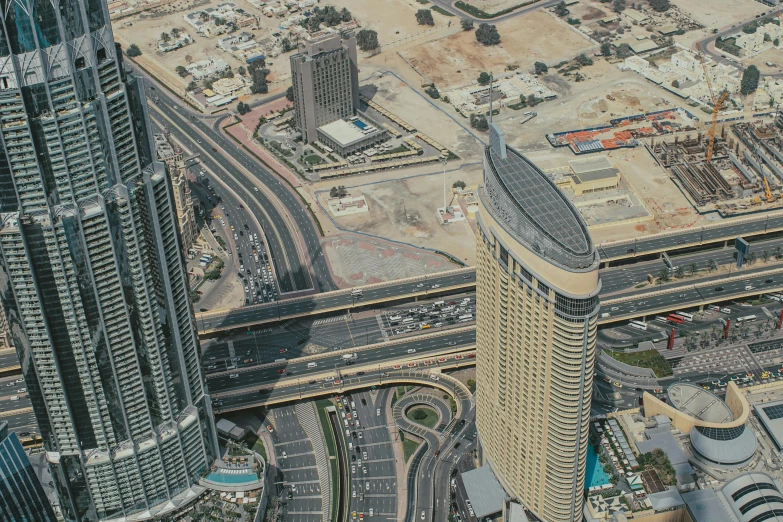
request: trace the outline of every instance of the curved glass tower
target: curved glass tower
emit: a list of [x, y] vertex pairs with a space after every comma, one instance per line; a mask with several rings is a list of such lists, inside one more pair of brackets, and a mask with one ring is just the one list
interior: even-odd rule
[[480, 206], [477, 235], [477, 422], [483, 460], [490, 464], [507, 491], [545, 522], [570, 522], [581, 520], [599, 302], [598, 256], [586, 226], [578, 212], [547, 176], [524, 156], [506, 145], [503, 133], [494, 123], [490, 126], [490, 144], [484, 151], [484, 186], [479, 192]]
[[69, 520], [141, 520], [173, 510], [192, 497], [200, 474], [209, 464], [204, 429], [211, 422], [199, 362], [199, 352], [171, 189], [164, 167], [154, 159], [141, 82], [124, 73], [121, 55], [114, 42], [104, 0], [1, 0], [0, 24], [0, 300], [6, 313], [9, 333], [17, 350], [48, 459], [53, 468], [64, 517]]

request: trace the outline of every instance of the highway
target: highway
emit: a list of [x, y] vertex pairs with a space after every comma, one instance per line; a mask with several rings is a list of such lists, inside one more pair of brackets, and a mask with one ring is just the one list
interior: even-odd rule
[[[275, 174], [271, 173], [252, 156], [206, 122], [194, 116], [187, 117], [177, 101], [172, 100], [161, 88], [148, 91], [149, 107], [152, 115], [158, 115], [174, 135], [196, 153], [207, 168], [216, 173], [222, 173], [220, 180], [243, 199], [264, 230], [275, 264], [278, 279], [282, 293], [312, 289], [313, 285], [308, 263], [313, 267], [317, 289], [323, 291], [336, 289], [323, 256], [318, 232], [301, 199]], [[304, 251], [300, 251], [301, 240], [304, 244]]]
[[8, 421], [9, 431], [15, 431], [21, 438], [25, 438], [32, 433], [38, 432], [36, 421], [31, 409], [31, 401], [26, 390], [26, 386], [20, 376], [13, 376], [0, 379], [0, 421]]

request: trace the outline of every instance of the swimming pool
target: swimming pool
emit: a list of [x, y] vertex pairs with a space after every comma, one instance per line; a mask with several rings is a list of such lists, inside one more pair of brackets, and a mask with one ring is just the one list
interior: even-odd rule
[[222, 473], [211, 473], [205, 478], [208, 480], [214, 482], [228, 484], [240, 484], [254, 482], [259, 480], [255, 473], [232, 474]]
[[593, 447], [588, 445], [587, 458], [587, 467], [585, 479], [585, 490], [595, 486], [601, 486], [612, 483], [604, 471], [602, 465], [598, 459], [597, 454], [594, 452]]
[[368, 125], [360, 120], [356, 120], [352, 122], [352, 123], [361, 130], [365, 130], [365, 129], [367, 126]]

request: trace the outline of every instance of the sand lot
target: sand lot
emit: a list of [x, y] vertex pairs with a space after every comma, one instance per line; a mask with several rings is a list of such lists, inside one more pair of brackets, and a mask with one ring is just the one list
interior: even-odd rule
[[523, 0], [466, 0], [467, 3], [476, 7], [490, 14], [509, 8], [516, 6], [523, 2]]
[[[404, 120], [414, 125], [418, 129], [459, 155], [463, 162], [480, 161], [479, 157], [480, 149], [476, 140], [460, 127], [448, 116], [435, 107], [440, 107], [452, 114], [451, 106], [439, 100], [432, 100], [423, 97], [403, 82], [391, 75], [385, 75], [362, 84], [361, 92], [374, 101]], [[456, 121], [467, 127], [470, 123], [464, 118], [455, 114]]]
[[[415, 18], [415, 11], [423, 7], [414, 0], [385, 0], [381, 1], [353, 0], [335, 0], [328, 3], [340, 9], [344, 7], [348, 9], [363, 28], [375, 30], [378, 34], [378, 39], [382, 50], [384, 45], [388, 45], [397, 40], [414, 35], [431, 28], [418, 25]], [[437, 26], [439, 14], [433, 13]]]
[[[442, 205], [443, 178], [440, 174], [348, 187], [353, 196], [365, 196], [370, 210], [366, 213], [346, 216], [337, 219], [338, 225], [347, 231], [363, 232], [425, 248], [441, 250], [447, 252], [471, 265], [475, 264], [474, 235], [467, 221], [442, 226], [436, 216], [436, 207]], [[456, 172], [447, 172], [447, 185], [451, 186], [455, 180], [464, 181], [469, 187], [481, 183], [482, 173], [479, 165]]]
[[696, 21], [709, 28], [718, 28], [727, 27], [739, 22], [753, 17], [770, 9], [771, 8], [755, 0], [711, 0], [707, 2], [703, 2], [692, 0], [671, 0], [672, 3]]
[[534, 62], [541, 61], [551, 64], [573, 57], [591, 48], [591, 43], [548, 14], [537, 11], [496, 24], [501, 38], [501, 45], [488, 47], [476, 42], [474, 31], [460, 32], [434, 42], [427, 43], [402, 52], [405, 57], [425, 76], [441, 90], [447, 90], [470, 83], [483, 71], [502, 72], [508, 65], [516, 65], [525, 70], [531, 68]]
[[[761, 74], [769, 74], [783, 72], [783, 50], [771, 48], [745, 60], [742, 62], [744, 66], [755, 65], [757, 66]], [[766, 66], [766, 62], [773, 63], [773, 67]]]

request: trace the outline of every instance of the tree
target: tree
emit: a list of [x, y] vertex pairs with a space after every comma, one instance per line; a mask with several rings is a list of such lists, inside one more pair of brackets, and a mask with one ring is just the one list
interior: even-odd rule
[[690, 273], [691, 276], [695, 276], [698, 270], [698, 264], [695, 262], [693, 262], [689, 264], [688, 269]]
[[770, 257], [770, 255], [768, 251], [767, 250], [763, 250], [761, 256], [762, 261], [765, 263], [767, 263]]
[[486, 72], [481, 72], [477, 80], [480, 85], [485, 85], [489, 83], [491, 78], [490, 79], [490, 75]]
[[248, 65], [248, 72], [250, 75], [252, 80], [251, 89], [251, 93], [256, 94], [266, 94], [268, 91], [268, 87], [266, 78], [269, 73], [268, 69], [264, 68], [265, 64], [264, 60], [257, 60]]
[[246, 68], [243, 66], [239, 66], [237, 70], [237, 72], [240, 76], [244, 76], [246, 73]]
[[460, 23], [463, 31], [468, 31], [473, 29], [474, 25], [473, 21], [469, 19], [465, 18], [463, 18]]
[[545, 63], [538, 61], [534, 63], [534, 66], [536, 75], [540, 75], [548, 72], [548, 67]]
[[419, 9], [415, 15], [418, 25], [425, 25], [434, 26], [434, 21], [431, 10], [427, 9]]
[[715, 271], [718, 269], [717, 261], [714, 259], [710, 259], [707, 264], [707, 270], [708, 272]]
[[672, 87], [677, 88], [681, 87], [680, 86], [680, 84], [678, 80], [676, 79], [672, 81]]
[[431, 98], [436, 99], [440, 98], [440, 95], [438, 90], [433, 83], [425, 89], [425, 91]]
[[776, 260], [779, 260], [783, 254], [780, 246], [774, 248], [773, 255], [774, 255]]
[[140, 56], [142, 52], [139, 47], [135, 44], [130, 44], [126, 52], [127, 56], [132, 58]]
[[283, 52], [287, 52], [293, 49], [294, 49], [294, 47], [288, 37], [286, 37], [281, 40], [281, 45]]
[[237, 111], [240, 115], [244, 115], [250, 112], [251, 110], [250, 106], [246, 103], [242, 102], [239, 102], [237, 106]]
[[486, 118], [483, 114], [472, 114], [470, 120], [471, 127], [472, 127], [480, 131], [486, 131], [490, 128]]
[[197, 87], [197, 83], [194, 81], [190, 81], [186, 88], [187, 91], [194, 91]]
[[569, 14], [570, 11], [568, 9], [565, 2], [561, 1], [560, 3], [556, 5], [554, 9], [554, 13], [558, 16], [562, 18]]
[[495, 25], [490, 25], [482, 22], [476, 30], [476, 40], [485, 45], [496, 45], [500, 43], [500, 38], [499, 34]]
[[614, 0], [612, 4], [612, 9], [617, 13], [621, 12], [626, 9], [626, 4], [625, 0]]
[[329, 5], [326, 9], [324, 17], [324, 22], [327, 26], [332, 27], [340, 24], [342, 20], [339, 12], [333, 7]]
[[610, 42], [605, 42], [601, 44], [600, 50], [601, 54], [605, 57], [610, 57], [611, 55], [611, 46]]
[[187, 76], [188, 76], [189, 72], [188, 71], [184, 66], [178, 65], [175, 69], [175, 71], [179, 76], [183, 78]]
[[667, 268], [663, 268], [659, 271], [657, 281], [659, 285], [667, 282], [670, 280], [669, 271]]
[[308, 20], [308, 24], [307, 28], [310, 33], [312, 33], [317, 32], [320, 28], [320, 22], [319, 18], [315, 16], [311, 16]]
[[585, 54], [583, 53], [579, 55], [576, 58], [577, 63], [582, 66], [588, 66], [593, 65], [593, 60]]
[[624, 59], [632, 55], [633, 53], [631, 49], [629, 44], [623, 43], [616, 47], [616, 56], [619, 58]]
[[167, 42], [170, 41], [171, 38], [169, 34], [165, 32], [162, 32], [160, 38], [163, 42]]
[[467, 384], [468, 388], [471, 393], [475, 393], [476, 387], [476, 381], [473, 379], [468, 379]]
[[649, 0], [649, 4], [652, 9], [657, 12], [664, 12], [668, 10], [671, 6], [669, 0]]
[[379, 45], [377, 34], [375, 30], [362, 29], [357, 33], [356, 38], [357, 44], [361, 51], [371, 51], [377, 49]]
[[286, 96], [287, 100], [293, 102], [294, 100], [294, 93], [293, 86], [289, 86], [287, 90], [286, 91]]
[[773, 41], [773, 45], [776, 47], [778, 47], [780, 44], [780, 40], [779, 38], [775, 38]]
[[340, 12], [340, 17], [342, 22], [348, 22], [352, 20], [352, 15], [349, 10], [346, 9], [348, 8], [343, 8]]
[[464, 189], [466, 188], [466, 184], [464, 181], [458, 180], [453, 183], [453, 188], [458, 189]]
[[677, 266], [675, 269], [674, 274], [676, 278], [681, 279], [685, 276], [685, 269], [681, 266]]
[[541, 98], [539, 98], [533, 94], [529, 94], [526, 100], [526, 104], [531, 107], [533, 107], [542, 102], [544, 100]]
[[741, 94], [746, 95], [752, 93], [757, 89], [759, 82], [760, 74], [758, 68], [754, 65], [749, 65], [743, 73], [741, 83]]
[[748, 256], [747, 259], [748, 263], [751, 265], [755, 264], [755, 263], [757, 259], [757, 254], [753, 251], [751, 251]]

